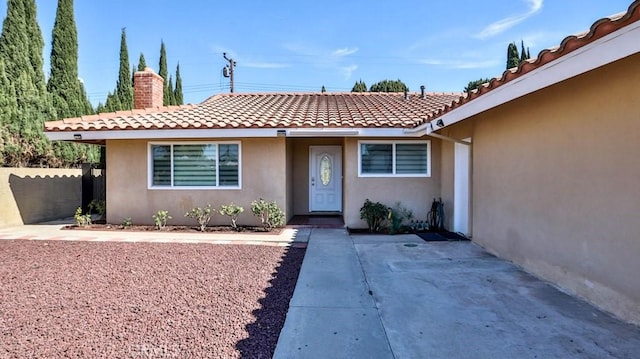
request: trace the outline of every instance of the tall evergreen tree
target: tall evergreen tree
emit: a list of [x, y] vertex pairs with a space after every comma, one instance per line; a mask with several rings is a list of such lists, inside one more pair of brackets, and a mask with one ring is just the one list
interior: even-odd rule
[[168, 105], [171, 106], [176, 104], [175, 101], [174, 93], [173, 88], [173, 80], [171, 75], [169, 75], [169, 81], [167, 86], [168, 90], [166, 94], [168, 95]]
[[19, 157], [21, 150], [16, 138], [10, 134], [19, 132], [17, 117], [17, 101], [14, 86], [7, 76], [4, 64], [4, 60], [0, 57], [0, 166], [5, 166], [15, 162], [15, 159]]
[[522, 39], [521, 42], [521, 46], [520, 59], [520, 63], [524, 62], [525, 61], [530, 58], [529, 54], [529, 50], [527, 47], [525, 51], [524, 41]]
[[169, 87], [168, 71], [166, 53], [166, 48], [164, 42], [165, 41], [161, 41], [160, 55], [159, 64], [159, 75], [163, 78], [164, 82], [163, 99], [163, 106], [167, 106], [171, 104], [171, 96], [170, 91], [174, 91]]
[[12, 80], [16, 103], [16, 115], [13, 122], [1, 130], [10, 131], [8, 135], [21, 151], [14, 158], [5, 158], [5, 165], [13, 166], [34, 165], [45, 165], [50, 158], [50, 143], [43, 134], [43, 122], [55, 118], [55, 112], [44, 82], [43, 61], [42, 55], [44, 43], [37, 20], [35, 0], [9, 0], [7, 4], [7, 15], [4, 19], [2, 33], [0, 37], [0, 57], [4, 63], [7, 77]]
[[351, 91], [352, 92], [367, 92], [367, 87], [365, 83], [365, 82], [360, 79], [360, 80], [355, 83]]
[[90, 114], [92, 110], [82, 84], [78, 78], [78, 51], [77, 30], [74, 18], [73, 5], [73, 0], [58, 0], [58, 5], [55, 22], [52, 33], [51, 68], [47, 88], [52, 97], [54, 106], [56, 107], [58, 118], [67, 118]]
[[184, 99], [183, 95], [182, 82], [180, 71], [180, 66], [178, 62], [176, 69], [176, 78], [174, 94], [174, 99], [175, 105], [180, 105], [184, 104]]
[[132, 79], [130, 75], [130, 68], [126, 38], [126, 30], [124, 27], [121, 34], [120, 55], [119, 75], [116, 87], [115, 95], [118, 99], [120, 110], [128, 110], [133, 108], [133, 94]]
[[[51, 95], [53, 105], [56, 110], [58, 118], [64, 118], [75, 117], [93, 113], [93, 109], [87, 97], [83, 85], [78, 77], [78, 51], [77, 30], [74, 18], [73, 0], [58, 0], [58, 4], [55, 21], [52, 33], [51, 68], [47, 89]], [[56, 157], [63, 162], [63, 166], [86, 161], [97, 162], [99, 157], [99, 150], [96, 146], [80, 145], [62, 142], [54, 142], [53, 146]]]
[[326, 93], [326, 89], [324, 85], [322, 85], [321, 92], [322, 93]]
[[507, 54], [506, 69], [510, 69], [518, 66], [520, 62], [520, 55], [518, 51], [517, 45], [513, 42], [508, 45]]
[[138, 71], [144, 71], [146, 67], [147, 67], [145, 58], [143, 54], [144, 53], [140, 53], [140, 55], [137, 68]]

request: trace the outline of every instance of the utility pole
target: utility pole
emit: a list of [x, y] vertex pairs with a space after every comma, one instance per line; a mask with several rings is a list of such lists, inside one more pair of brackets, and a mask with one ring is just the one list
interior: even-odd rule
[[226, 77], [230, 78], [230, 92], [234, 94], [234, 69], [236, 65], [236, 62], [232, 59], [227, 57], [226, 52], [223, 55], [224, 59], [228, 61], [229, 63], [223, 69], [223, 76]]

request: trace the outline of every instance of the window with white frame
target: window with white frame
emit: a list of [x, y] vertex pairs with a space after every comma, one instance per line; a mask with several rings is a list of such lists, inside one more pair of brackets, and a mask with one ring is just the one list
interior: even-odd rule
[[358, 165], [360, 177], [429, 177], [431, 173], [430, 148], [430, 141], [359, 141], [358, 146]]
[[240, 144], [236, 142], [209, 142], [199, 143], [188, 142], [184, 143], [153, 143], [149, 145], [149, 188], [240, 188]]

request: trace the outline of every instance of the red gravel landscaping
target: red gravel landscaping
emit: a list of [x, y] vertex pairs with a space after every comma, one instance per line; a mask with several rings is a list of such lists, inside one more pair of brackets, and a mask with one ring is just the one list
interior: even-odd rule
[[3, 240], [0, 244], [0, 358], [53, 357], [87, 358], [92, 357], [133, 358], [271, 358], [282, 327], [304, 255], [304, 249], [272, 246], [90, 242]]

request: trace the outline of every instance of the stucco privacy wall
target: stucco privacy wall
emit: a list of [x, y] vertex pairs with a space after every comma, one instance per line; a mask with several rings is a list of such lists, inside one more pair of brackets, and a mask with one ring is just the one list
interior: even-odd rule
[[440, 198], [440, 171], [441, 167], [440, 140], [424, 137], [420, 140], [431, 140], [431, 177], [398, 178], [380, 177], [376, 178], [364, 177], [358, 177], [358, 141], [367, 139], [349, 138], [345, 139], [344, 184], [344, 211], [343, 215], [346, 226], [353, 228], [366, 228], [366, 222], [360, 219], [360, 210], [366, 199], [392, 206], [398, 201], [404, 207], [412, 211], [416, 219], [426, 220], [433, 198]]
[[[232, 139], [224, 139], [224, 141], [241, 141], [241, 189], [207, 190], [160, 190], [147, 188], [148, 162], [148, 140], [107, 140], [107, 222], [120, 224], [125, 217], [131, 217], [134, 224], [152, 224], [152, 215], [159, 210], [168, 210], [173, 219], [167, 223], [191, 225], [195, 223], [193, 219], [183, 217], [186, 212], [196, 206], [201, 207], [208, 203], [217, 208], [222, 204], [234, 203], [243, 206], [245, 210], [237, 222], [242, 225], [254, 225], [259, 223], [250, 210], [250, 202], [261, 197], [270, 201], [275, 200], [286, 213], [290, 211], [287, 207], [286, 153], [285, 138]], [[210, 224], [228, 224], [229, 220], [227, 216], [215, 215]], [[178, 142], [173, 140], [165, 142]]]
[[640, 81], [640, 54], [630, 57], [535, 93], [474, 117], [473, 150], [473, 239], [500, 256], [512, 260], [532, 272], [547, 279], [628, 321], [640, 323], [640, 220], [640, 112], [637, 105], [637, 85]]
[[15, 168], [0, 168], [0, 226], [6, 226], [30, 224], [72, 216], [76, 208], [81, 205], [82, 195], [82, 173], [80, 169]]

